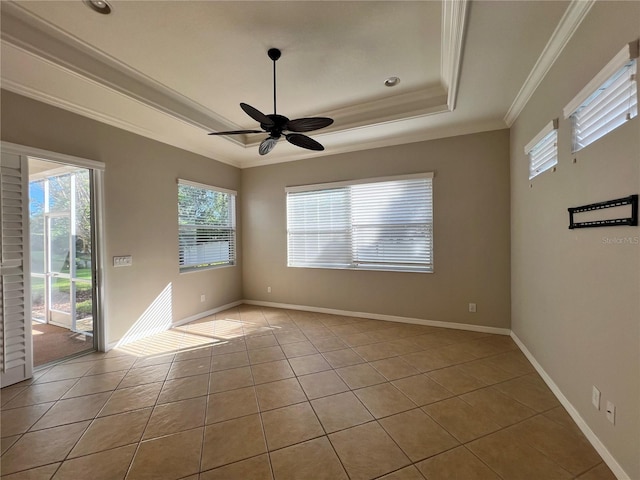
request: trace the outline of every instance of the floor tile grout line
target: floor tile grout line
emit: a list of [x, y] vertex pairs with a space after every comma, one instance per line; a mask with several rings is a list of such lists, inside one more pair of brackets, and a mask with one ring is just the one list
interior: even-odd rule
[[377, 476], [372, 478], [372, 480], [380, 480], [384, 478], [385, 476], [393, 474], [401, 471], [402, 470], [413, 467], [417, 470], [418, 470], [419, 474], [423, 480], [425, 478], [419, 470], [416, 465], [417, 461], [416, 463], [414, 463], [413, 462], [408, 465], [403, 466]]
[[[294, 374], [297, 381], [307, 400], [306, 401], [309, 405], [311, 409], [314, 414], [316, 420], [320, 426], [327, 440], [338, 460], [348, 478], [350, 478], [348, 472], [329, 437], [329, 436], [317, 413], [306, 392], [302, 386], [295, 371], [291, 365], [288, 358], [286, 359], [289, 365]], [[270, 463], [271, 461], [271, 452], [269, 452]], [[287, 448], [294, 445], [290, 445], [283, 448]], [[305, 441], [313, 440], [314, 439], [309, 439]], [[314, 344], [309, 340], [312, 345]], [[298, 443], [304, 443], [303, 441]], [[306, 337], [304, 333], [302, 334]], [[332, 367], [332, 371], [334, 371]]]
[[574, 478], [578, 479], [579, 477], [596, 468], [600, 465], [602, 464], [606, 465], [606, 464], [601, 458], [601, 461], [595, 465], [587, 468], [586, 470], [582, 471], [576, 475], [575, 476]]
[[253, 375], [253, 371], [251, 368], [249, 369], [251, 376], [254, 396], [258, 412], [263, 440], [269, 465], [270, 474], [272, 479], [275, 479], [275, 476], [270, 453], [269, 452], [269, 447], [266, 435], [266, 431], [263, 418], [262, 411], [257, 393], [255, 386], [255, 379]]
[[[211, 389], [212, 378], [209, 374], [207, 385], [207, 394], [205, 398], [205, 407], [203, 423], [202, 428], [202, 435], [200, 449], [200, 456], [198, 466], [198, 477], [201, 471], [202, 473], [203, 463], [203, 459], [205, 452], [205, 446], [207, 426], [207, 419], [209, 411], [209, 397]], [[211, 361], [212, 363], [213, 355], [213, 351], [212, 349]]]
[[[528, 446], [532, 448], [537, 451], [545, 457], [550, 461], [555, 464], [560, 468], [575, 478], [585, 472], [578, 473], [577, 476], [573, 474], [566, 468], [553, 458], [547, 453], [543, 451], [535, 445], [531, 443], [527, 442]], [[524, 420], [518, 423], [522, 423], [536, 417], [541, 416], [545, 416], [544, 413], [537, 413], [537, 414]], [[505, 428], [510, 428], [515, 425], [510, 426]]]
[[485, 460], [480, 457], [474, 452], [469, 448], [468, 448], [466, 444], [461, 445], [463, 448], [477, 459], [494, 473], [501, 479], [505, 478], [504, 477], [487, 463]]
[[[167, 380], [165, 376], [165, 380], [162, 381], [162, 385], [159, 390], [153, 405], [148, 406], [142, 408], [151, 408], [151, 411], [145, 423], [145, 425], [141, 432], [139, 440], [137, 442], [135, 450], [130, 461], [126, 472], [124, 478], [126, 479], [129, 475], [132, 470], [135, 461], [141, 446], [143, 442], [144, 434], [148, 427], [149, 423], [157, 405], [158, 400], [165, 385]], [[171, 365], [169, 371], [167, 372], [167, 376], [175, 360], [175, 355], [171, 361]], [[135, 362], [129, 370], [129, 372], [135, 363]]]
[[[51, 402], [55, 403], [63, 399], [62, 397], [76, 385], [80, 381], [82, 377], [77, 377], [79, 378], [74, 378], [59, 380], [60, 381], [72, 380], [76, 380], [73, 385], [72, 385], [56, 400], [51, 400]], [[0, 411], [6, 411], [21, 408], [29, 407], [45, 403], [50, 403], [45, 401], [46, 402], [42, 402], [7, 408], [6, 406], [0, 407]], [[11, 398], [12, 399], [6, 403], [10, 403], [16, 400], [19, 395], [26, 392], [26, 390], [19, 393], [19, 394]], [[27, 389], [33, 385], [28, 386], [24, 388]], [[54, 383], [53, 381], [48, 383]], [[39, 385], [44, 385], [43, 383]]]
[[[128, 369], [126, 369], [127, 373], [125, 373], [120, 381], [116, 387], [111, 393], [109, 397], [91, 420], [87, 426], [78, 438], [72, 447], [69, 451], [65, 456], [60, 465], [60, 468], [63, 463], [69, 460], [69, 456], [73, 450], [79, 443], [86, 434], [88, 430], [98, 418], [104, 418], [99, 416], [104, 409], [108, 403], [113, 397], [118, 390], [117, 388], [135, 364], [136, 359]], [[133, 460], [138, 450], [141, 439], [140, 439], [137, 444], [135, 452], [130, 461], [129, 466], [125, 475], [126, 476], [133, 463]], [[95, 367], [94, 365], [87, 373], [91, 371]], [[102, 372], [105, 373], [112, 373], [110, 372]], [[86, 375], [80, 378], [85, 378]], [[100, 452], [93, 452], [94, 454]], [[116, 371], [122, 371], [121, 369]], [[141, 436], [142, 439], [142, 433]]]
[[[502, 427], [498, 430], [485, 434], [461, 444], [468, 450], [478, 458], [484, 463], [486, 464], [486, 462], [472, 451], [472, 450], [466, 446], [471, 443], [482, 439], [497, 433], [511, 428], [517, 425], [525, 422], [537, 416], [544, 415], [544, 413], [540, 412], [536, 412], [536, 415], [529, 417], [509, 426]], [[527, 446], [537, 451], [546, 458], [552, 463], [569, 474], [572, 478], [576, 478], [581, 474], [574, 475], [570, 472], [567, 469], [545, 453], [533, 445], [527, 442]], [[490, 469], [500, 476], [496, 471], [487, 464]]]
[[[6, 476], [20, 474], [26, 472], [28, 472], [35, 469], [41, 468], [58, 463], [60, 463], [53, 475], [49, 478], [53, 478], [62, 464], [62, 461], [58, 460], [34, 467], [29, 468], [12, 472]], [[4, 478], [4, 475], [1, 477], [0, 478]]]

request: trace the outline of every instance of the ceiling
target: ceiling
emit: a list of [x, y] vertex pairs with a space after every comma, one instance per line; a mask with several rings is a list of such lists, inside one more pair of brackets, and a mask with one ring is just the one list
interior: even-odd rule
[[[109, 16], [96, 13], [81, 1], [28, 1], [1, 1], [2, 88], [24, 95], [189, 151], [242, 168], [431, 139], [509, 127], [593, 3], [582, 1], [322, 1], [110, 1], [113, 11]], [[281, 141], [269, 155], [259, 156], [257, 146], [266, 134], [211, 137], [207, 132], [256, 128], [257, 124], [238, 107], [243, 101], [266, 113], [273, 113], [272, 64], [265, 52], [273, 46], [283, 50], [278, 65], [278, 112], [292, 118], [327, 115], [336, 121], [330, 127], [308, 134], [325, 146], [323, 153], [304, 150]], [[383, 85], [385, 78], [399, 76], [401, 83], [392, 89]]]

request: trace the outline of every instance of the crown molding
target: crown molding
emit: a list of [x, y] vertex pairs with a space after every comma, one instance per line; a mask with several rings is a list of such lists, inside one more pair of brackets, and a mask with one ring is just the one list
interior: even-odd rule
[[[363, 127], [367, 127], [440, 113], [449, 111], [446, 102], [446, 93], [440, 85], [388, 97], [383, 99], [345, 107], [320, 113], [319, 116], [334, 118], [334, 124], [315, 133], [315, 137], [337, 132], [341, 133]], [[245, 146], [253, 147], [259, 144], [264, 136], [260, 134], [248, 135], [249, 139]], [[370, 120], [375, 117], [375, 121]]]
[[[71, 86], [71, 92], [74, 88], [90, 92], [94, 95], [110, 99], [108, 103], [118, 103], [125, 102], [123, 108], [130, 109], [137, 109], [152, 115], [157, 119], [165, 119], [174, 128], [193, 128], [193, 124], [181, 120], [134, 98], [74, 71], [65, 68], [32, 52], [26, 50], [2, 40], [2, 46], [3, 62], [15, 67], [15, 60], [19, 58], [23, 68], [41, 68], [36, 63], [51, 70], [44, 70], [47, 80], [46, 84], [59, 84]], [[154, 129], [148, 129], [138, 124], [126, 121], [122, 117], [107, 113], [95, 106], [88, 106], [52, 93], [40, 85], [27, 85], [9, 77], [17, 68], [2, 68], [1, 85], [3, 89], [82, 116], [148, 138], [237, 167], [241, 166], [238, 161], [227, 158], [212, 157], [212, 150], [205, 150], [200, 146], [191, 144], [185, 145], [174, 141]]]
[[325, 152], [297, 153], [276, 158], [264, 156], [242, 162], [241, 169], [250, 168], [327, 156], [350, 153], [374, 149], [428, 141], [505, 129], [502, 119], [491, 119], [470, 122], [462, 124], [452, 125], [415, 132], [399, 136], [380, 138], [360, 142], [355, 149], [353, 145], [335, 146]]
[[89, 109], [72, 102], [68, 102], [35, 89], [24, 86], [10, 80], [2, 78], [2, 88], [6, 90], [41, 102], [97, 121], [163, 143], [224, 163], [239, 168], [243, 167], [239, 162], [223, 158], [212, 157], [210, 152], [202, 151], [193, 147], [187, 148], [186, 146], [167, 142], [167, 139], [156, 133], [125, 121], [119, 118]]
[[458, 90], [458, 84], [460, 75], [462, 60], [468, 8], [469, 4], [468, 0], [444, 0], [442, 3], [442, 29], [441, 52], [441, 75], [444, 86], [447, 91], [447, 105], [450, 112], [455, 109]]
[[[208, 131], [240, 129], [240, 127], [211, 110], [105, 53], [81, 41], [74, 36], [12, 2], [2, 2], [2, 40], [27, 52], [47, 60], [51, 64], [75, 73], [125, 95], [190, 125]], [[244, 146], [239, 140], [228, 138], [234, 143]]]
[[103, 123], [147, 137], [151, 136], [153, 132], [139, 126], [116, 117], [99, 112], [93, 109], [86, 108], [75, 103], [69, 102], [54, 96], [48, 94], [38, 89], [32, 88], [14, 81], [8, 78], [2, 77], [2, 88], [8, 91], [54, 106]]
[[[446, 106], [446, 92], [440, 85], [436, 85], [411, 92], [391, 96], [378, 100], [324, 112], [322, 116], [334, 117], [334, 123], [340, 124], [340, 130], [361, 126], [381, 123], [398, 118], [404, 118], [431, 113], [435, 110], [444, 111]], [[376, 118], [375, 122], [371, 122], [371, 118]], [[331, 131], [331, 127], [325, 131]]]
[[503, 121], [510, 127], [514, 123], [538, 87], [594, 4], [596, 0], [572, 0], [555, 29], [553, 33], [506, 114]]

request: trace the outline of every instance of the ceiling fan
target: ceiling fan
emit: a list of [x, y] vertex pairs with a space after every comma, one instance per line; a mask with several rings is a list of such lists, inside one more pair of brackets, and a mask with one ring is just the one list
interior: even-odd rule
[[276, 61], [281, 57], [281, 51], [276, 48], [272, 48], [267, 51], [269, 57], [273, 62], [273, 87], [274, 113], [266, 115], [255, 108], [245, 103], [239, 103], [242, 110], [253, 119], [259, 123], [262, 130], [240, 130], [208, 133], [211, 135], [228, 135], [258, 133], [266, 132], [270, 135], [262, 141], [259, 147], [259, 155], [265, 155], [273, 149], [283, 135], [288, 142], [299, 147], [311, 150], [321, 151], [325, 149], [320, 143], [300, 132], [308, 132], [327, 127], [333, 123], [333, 119], [326, 117], [313, 117], [290, 120], [286, 117], [277, 114], [276, 105]]

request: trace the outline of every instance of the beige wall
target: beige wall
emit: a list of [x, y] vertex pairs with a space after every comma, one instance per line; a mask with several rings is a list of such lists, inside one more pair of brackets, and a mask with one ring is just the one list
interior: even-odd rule
[[[241, 299], [241, 266], [180, 274], [178, 269], [177, 198], [176, 178], [180, 178], [237, 190], [241, 184], [239, 169], [46, 105], [2, 90], [2, 140], [56, 152], [105, 162], [105, 226], [106, 238], [105, 283], [107, 315], [107, 342], [113, 342], [121, 338], [165, 289], [170, 284], [172, 319], [177, 321], [210, 309]], [[133, 255], [133, 267], [113, 269], [110, 258], [115, 255]], [[200, 303], [200, 294], [206, 294], [206, 303]], [[154, 318], [144, 317], [153, 323]]]
[[[582, 88], [624, 45], [640, 37], [640, 2], [597, 2], [511, 129], [512, 329], [631, 478], [640, 478], [640, 253], [639, 227], [618, 227], [569, 230], [567, 208], [629, 195], [640, 191], [640, 122], [637, 118], [576, 154], [571, 154], [571, 124], [562, 118], [562, 109]], [[545, 124], [559, 116], [559, 163], [556, 173], [546, 172], [529, 183], [524, 146]], [[604, 409], [605, 400], [612, 400], [617, 408], [615, 427], [606, 421]], [[592, 384], [602, 391], [602, 410], [598, 411], [591, 406]], [[633, 243], [613, 244], [608, 242], [630, 238]]]
[[[242, 209], [244, 240], [244, 295], [245, 299], [399, 316], [422, 319], [509, 328], [509, 209], [508, 130], [502, 130], [472, 135], [246, 169], [242, 171]], [[434, 171], [434, 274], [287, 268], [285, 186], [308, 184]], [[468, 302], [477, 302], [477, 314], [468, 313]], [[267, 294], [267, 286], [272, 286], [272, 294]]]

